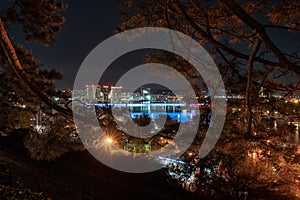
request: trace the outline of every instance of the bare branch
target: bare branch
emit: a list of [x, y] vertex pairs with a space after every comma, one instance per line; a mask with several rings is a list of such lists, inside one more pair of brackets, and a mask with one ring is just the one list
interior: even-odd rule
[[[242, 59], [247, 60], [249, 59], [249, 55], [244, 54], [233, 49], [227, 46], [216, 40], [210, 35], [204, 31], [201, 27], [196, 24], [195, 22], [186, 12], [178, 3], [176, 0], [172, 0], [174, 8], [175, 8], [180, 15], [184, 17], [191, 26], [194, 29], [203, 37], [207, 39], [212, 45], [230, 54], [235, 57], [241, 58]], [[286, 65], [281, 63], [274, 62], [269, 60], [263, 59], [259, 57], [255, 57], [255, 61], [266, 65], [275, 66], [279, 67], [286, 68]], [[300, 70], [298, 67], [298, 70], [293, 70], [298, 74], [300, 74]]]
[[261, 39], [264, 43], [267, 48], [272, 51], [278, 60], [280, 65], [284, 67], [293, 71], [299, 75], [300, 75], [300, 67], [290, 62], [280, 50], [272, 41], [268, 36], [263, 25], [253, 18], [247, 13], [246, 13], [244, 9], [234, 1], [230, 0], [220, 0], [221, 2], [225, 4], [227, 8], [252, 29], [256, 31], [259, 35]]

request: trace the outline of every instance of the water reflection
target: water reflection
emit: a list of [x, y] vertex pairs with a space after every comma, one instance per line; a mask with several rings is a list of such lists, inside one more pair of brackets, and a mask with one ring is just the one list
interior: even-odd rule
[[199, 115], [199, 110], [193, 109], [177, 106], [161, 106], [150, 104], [149, 105], [133, 106], [128, 107], [130, 114], [131, 119], [139, 118], [147, 116], [151, 118], [154, 121], [158, 119], [161, 115], [167, 115], [173, 120], [175, 120], [179, 122], [188, 122], [192, 120], [198, 113]]

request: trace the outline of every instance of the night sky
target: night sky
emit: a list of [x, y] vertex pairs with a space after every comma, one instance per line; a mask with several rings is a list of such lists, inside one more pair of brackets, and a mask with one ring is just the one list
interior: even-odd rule
[[[63, 28], [61, 33], [56, 37], [56, 41], [49, 47], [45, 47], [42, 45], [35, 42], [29, 43], [25, 43], [26, 48], [31, 49], [36, 57], [38, 58], [43, 68], [49, 69], [54, 68], [63, 72], [64, 76], [62, 80], [57, 81], [57, 88], [60, 89], [73, 87], [73, 83], [78, 69], [85, 58], [91, 50], [104, 40], [113, 35], [116, 27], [121, 21], [120, 13], [121, 9], [121, 0], [109, 0], [101, 1], [97, 0], [81, 1], [64, 0], [68, 5], [68, 9], [62, 14], [66, 17], [67, 21]], [[268, 32], [272, 40], [281, 48], [286, 52], [298, 50], [300, 49], [300, 39], [299, 34], [286, 34], [285, 31], [281, 31], [275, 32]], [[118, 69], [119, 75], [125, 72], [130, 68], [143, 63], [141, 53], [134, 53], [136, 54], [127, 55], [125, 59], [118, 59], [114, 64]], [[115, 77], [109, 77], [109, 74], [106, 78], [107, 84], [113, 84]]]
[[66, 18], [67, 21], [63, 27], [62, 32], [56, 37], [56, 41], [49, 47], [44, 47], [43, 45], [33, 42], [29, 44], [25, 44], [26, 47], [31, 49], [39, 60], [43, 68], [55, 68], [60, 71], [62, 71], [64, 75], [63, 80], [57, 81], [57, 88], [72, 88], [76, 73], [82, 62], [89, 52], [102, 41], [114, 34], [114, 29], [120, 22], [120, 8], [121, 0], [115, 0], [111, 1], [109, 0], [101, 1], [97, 0], [81, 1], [64, 0], [68, 5], [68, 9], [63, 14]]

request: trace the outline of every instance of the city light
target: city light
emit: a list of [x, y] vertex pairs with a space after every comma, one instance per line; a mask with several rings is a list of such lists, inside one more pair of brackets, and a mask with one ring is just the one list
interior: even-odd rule
[[105, 140], [105, 143], [108, 144], [112, 144], [113, 143], [113, 139], [109, 137], [108, 136]]

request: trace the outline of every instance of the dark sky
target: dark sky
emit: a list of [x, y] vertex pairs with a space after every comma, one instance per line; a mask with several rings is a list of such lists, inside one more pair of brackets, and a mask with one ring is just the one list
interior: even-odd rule
[[50, 47], [44, 47], [43, 45], [36, 43], [26, 44], [26, 46], [32, 49], [35, 55], [39, 60], [43, 67], [48, 68], [54, 67], [64, 73], [64, 77], [62, 81], [57, 81], [57, 88], [71, 88], [77, 71], [84, 59], [91, 50], [105, 39], [113, 35], [115, 27], [120, 23], [120, 8], [121, 0], [94, 0], [84, 1], [64, 0], [68, 5], [68, 9], [63, 13], [67, 20], [67, 22], [63, 27], [62, 32], [58, 35], [54, 44]]
[[[56, 40], [52, 46], [46, 47], [35, 42], [29, 44], [25, 44], [26, 47], [32, 50], [41, 63], [43, 68], [55, 68], [63, 72], [64, 76], [63, 80], [57, 81], [57, 89], [68, 88], [72, 88], [77, 71], [83, 61], [90, 51], [100, 43], [114, 34], [114, 30], [121, 21], [120, 13], [121, 9], [121, 0], [94, 0], [84, 1], [64, 0], [68, 5], [68, 9], [62, 14], [67, 18], [67, 23], [63, 26], [63, 30], [56, 38]], [[282, 49], [287, 52], [298, 50], [300, 49], [300, 39], [299, 34], [287, 34], [283, 31], [272, 31], [268, 33], [272, 40]], [[126, 57], [126, 60], [119, 59], [113, 64], [124, 72], [129, 68], [128, 66], [132, 67], [142, 63], [142, 53], [137, 52]], [[109, 75], [106, 80], [110, 80]]]

